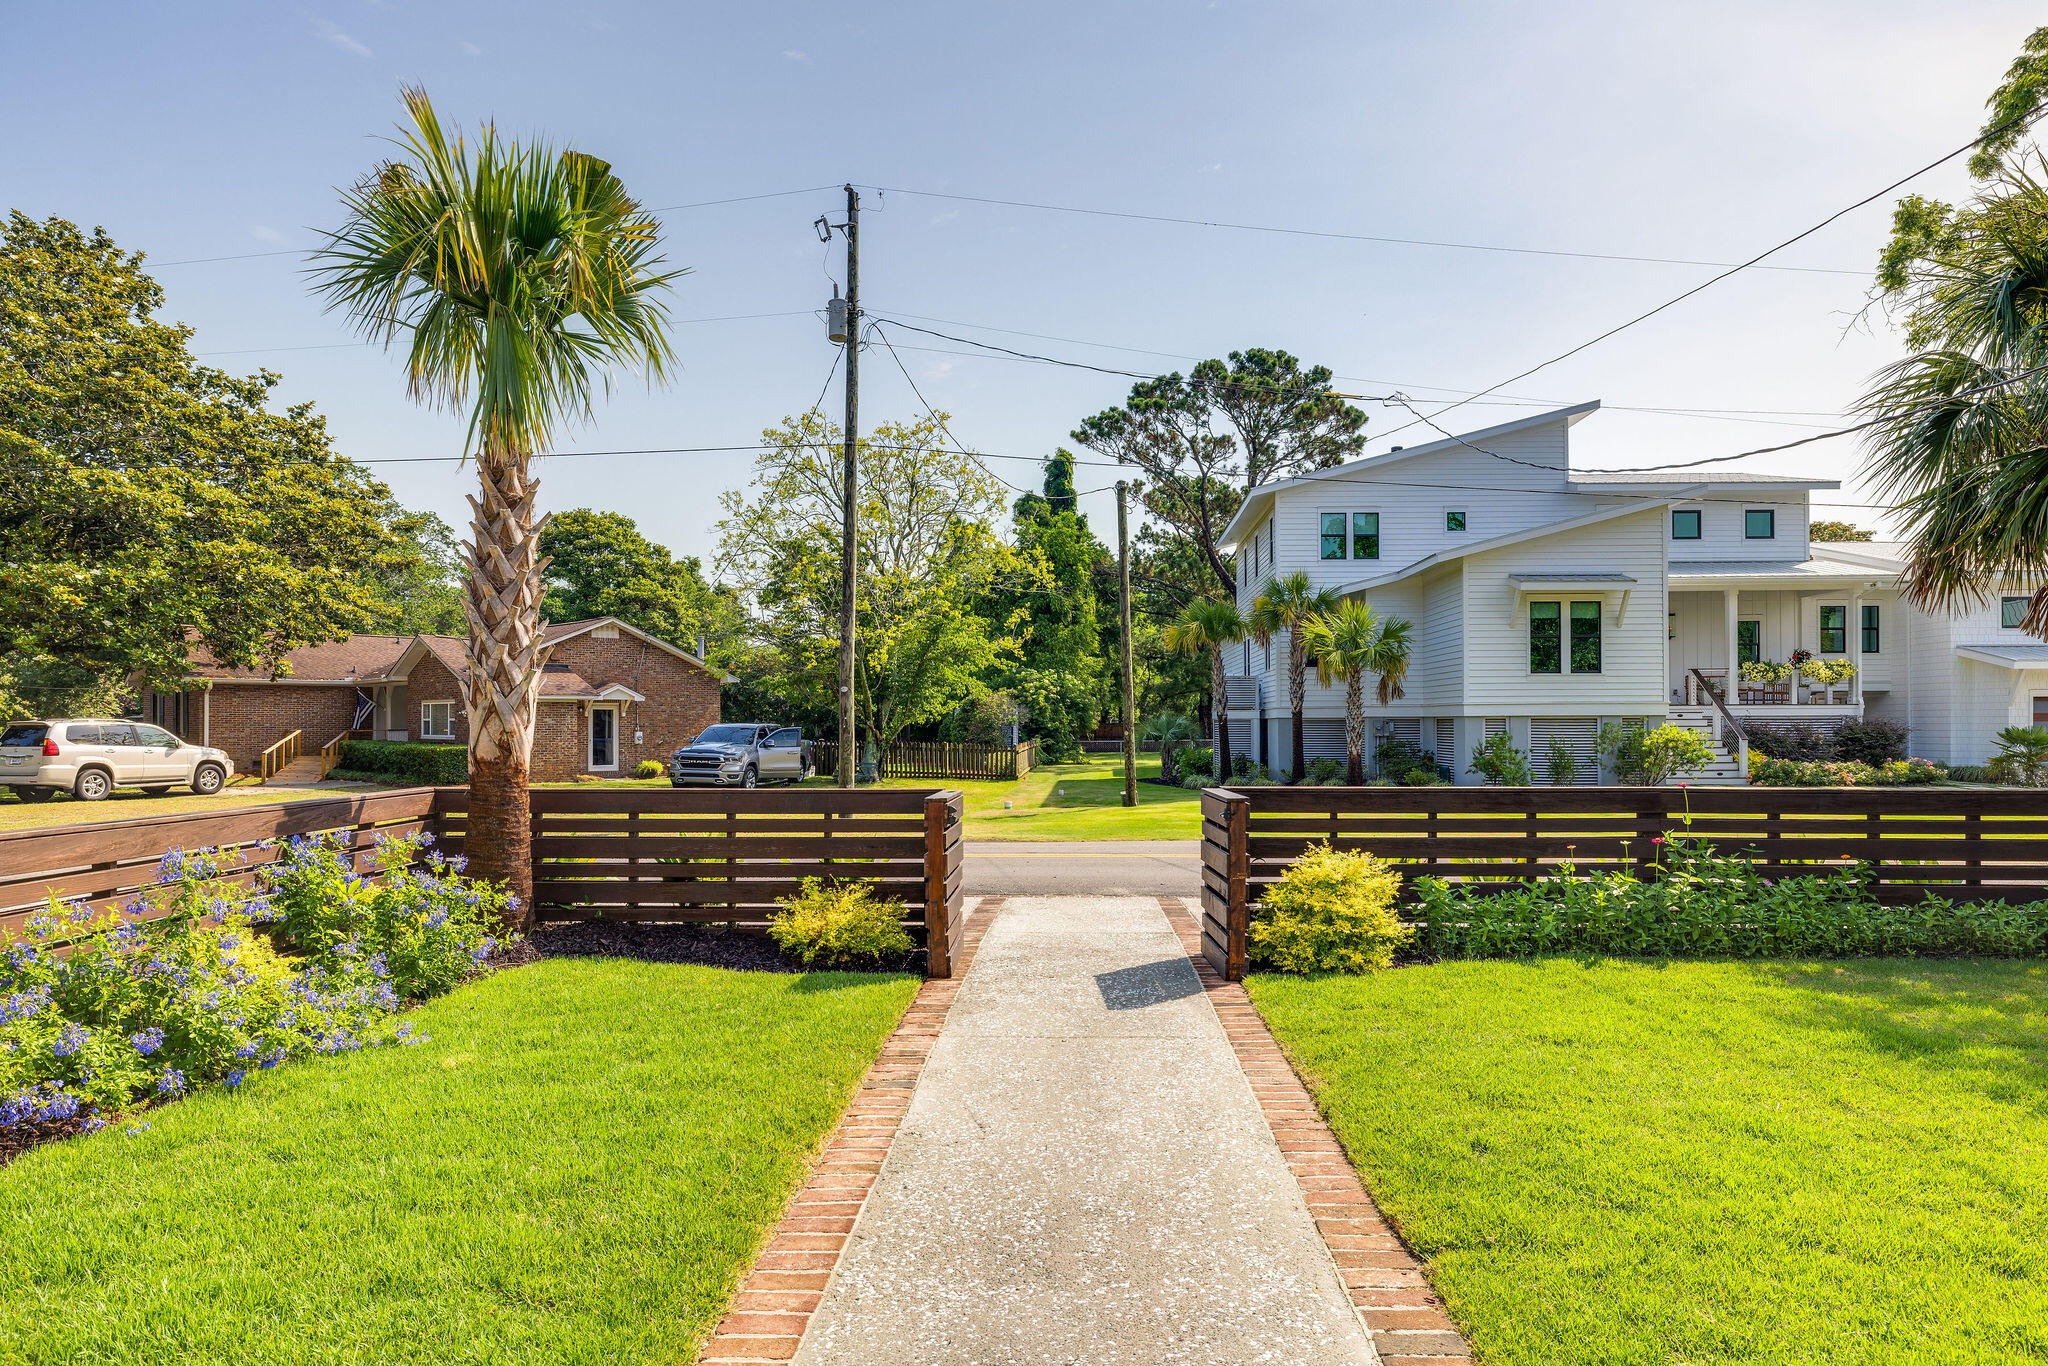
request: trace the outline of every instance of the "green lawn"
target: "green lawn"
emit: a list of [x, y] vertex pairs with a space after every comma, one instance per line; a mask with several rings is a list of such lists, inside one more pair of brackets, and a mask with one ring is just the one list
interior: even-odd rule
[[208, 1093], [151, 1114], [152, 1130], [132, 1139], [119, 1128], [35, 1150], [0, 1172], [0, 1362], [359, 1363], [688, 1363], [857, 1082], [919, 985], [911, 976], [760, 974], [615, 961], [555, 960], [486, 978], [412, 1015], [431, 1042], [258, 1072], [239, 1094]]
[[1874, 959], [1829, 963], [1541, 961], [1449, 963], [1357, 978], [1252, 978], [1252, 997], [1310, 1082], [1365, 1179], [1431, 1269], [1439, 1290], [1489, 1366], [1754, 1363], [1911, 1366], [2048, 1361], [2048, 964]]
[[[1122, 754], [1089, 754], [1080, 763], [1034, 769], [1019, 781], [888, 779], [879, 786], [898, 789], [952, 788], [962, 791], [966, 803], [965, 838], [1026, 841], [1199, 839], [1201, 822], [1198, 792], [1143, 783], [1138, 785], [1139, 807], [1122, 807]], [[540, 785], [562, 787], [666, 787], [666, 778]], [[1158, 755], [1139, 755], [1138, 777], [1156, 777], [1160, 768]], [[828, 788], [833, 785], [829, 776], [812, 779], [805, 787]]]
[[[30, 803], [0, 789], [0, 831], [205, 812], [230, 811], [248, 806], [347, 795], [349, 790], [318, 790], [266, 788], [252, 784], [231, 787], [210, 798], [182, 792], [155, 796], [135, 789], [118, 790], [103, 802], [82, 802], [65, 795]], [[377, 788], [363, 788], [354, 790], [376, 792]]]

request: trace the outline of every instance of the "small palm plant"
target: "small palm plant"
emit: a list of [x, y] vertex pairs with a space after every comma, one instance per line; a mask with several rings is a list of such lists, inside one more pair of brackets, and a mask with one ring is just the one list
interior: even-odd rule
[[2008, 776], [2010, 780], [2028, 787], [2040, 787], [2048, 783], [2048, 726], [2008, 726], [1998, 733], [1998, 752], [1993, 761], [1994, 769]]
[[315, 287], [358, 331], [388, 347], [404, 341], [409, 392], [414, 399], [467, 414], [481, 483], [465, 553], [468, 680], [465, 699], [472, 741], [467, 847], [473, 872], [505, 885], [526, 905], [531, 891], [528, 776], [543, 652], [541, 528], [530, 464], [564, 423], [591, 415], [593, 382], [609, 385], [612, 365], [634, 365], [658, 382], [672, 356], [660, 294], [681, 272], [659, 270], [658, 223], [627, 192], [606, 162], [581, 153], [506, 142], [488, 124], [473, 145], [445, 132], [424, 90], [402, 92], [413, 125], [394, 140], [399, 153], [341, 196], [347, 217], [316, 254]]
[[1174, 756], [1175, 750], [1200, 738], [1199, 729], [1190, 717], [1177, 713], [1160, 713], [1148, 718], [1140, 725], [1139, 736], [1141, 743], [1157, 743], [1160, 747], [1162, 780], [1177, 783], [1179, 775]]
[[1378, 674], [1378, 702], [1383, 707], [1402, 696], [1411, 651], [1409, 622], [1398, 619], [1384, 620], [1363, 600], [1346, 599], [1305, 623], [1302, 632], [1308, 648], [1314, 652], [1319, 680], [1325, 688], [1341, 677], [1346, 693], [1347, 782], [1355, 786], [1364, 783], [1363, 756], [1364, 735], [1363, 679], [1366, 673]]
[[1192, 601], [1177, 620], [1166, 627], [1163, 637], [1166, 647], [1174, 653], [1190, 657], [1210, 656], [1212, 671], [1212, 704], [1216, 718], [1218, 741], [1217, 772], [1220, 779], [1226, 779], [1235, 761], [1229, 734], [1224, 657], [1225, 648], [1246, 638], [1246, 622], [1233, 601], [1216, 598]]
[[1304, 723], [1307, 653], [1305, 638], [1307, 625], [1335, 609], [1338, 601], [1334, 589], [1316, 587], [1305, 572], [1296, 571], [1273, 580], [1255, 602], [1247, 623], [1250, 635], [1265, 647], [1278, 633], [1287, 633], [1287, 672], [1292, 735], [1290, 781], [1299, 782], [1305, 777]]

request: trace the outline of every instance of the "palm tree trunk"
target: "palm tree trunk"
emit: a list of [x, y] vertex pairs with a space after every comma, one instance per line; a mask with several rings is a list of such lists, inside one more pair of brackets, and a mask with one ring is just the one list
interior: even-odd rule
[[1299, 784], [1305, 780], [1305, 749], [1304, 729], [1306, 655], [1300, 623], [1295, 623], [1288, 631], [1288, 660], [1292, 734], [1290, 783]]
[[471, 737], [470, 793], [464, 846], [472, 875], [499, 883], [518, 898], [509, 917], [511, 929], [523, 929], [531, 917], [532, 873], [528, 783], [542, 655], [539, 610], [544, 562], [538, 552], [540, 521], [535, 514], [537, 483], [528, 477], [525, 452], [490, 443], [478, 460], [482, 499], [472, 498], [471, 542], [465, 546], [468, 679], [465, 698]]
[[1354, 669], [1346, 675], [1346, 710], [1347, 782], [1355, 787], [1364, 783], [1362, 754], [1364, 733], [1364, 722], [1362, 700], [1362, 673]]
[[1228, 711], [1223, 652], [1221, 645], [1212, 650], [1212, 691], [1218, 739], [1218, 752], [1215, 766], [1218, 785], [1227, 785], [1233, 769], [1229, 734]]

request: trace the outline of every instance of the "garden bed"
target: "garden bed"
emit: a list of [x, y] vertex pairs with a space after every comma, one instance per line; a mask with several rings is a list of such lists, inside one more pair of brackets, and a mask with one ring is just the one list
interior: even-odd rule
[[[619, 958], [658, 963], [686, 964], [752, 971], [799, 973], [807, 970], [765, 934], [706, 924], [652, 924], [595, 920], [551, 924], [538, 928], [528, 942], [544, 958]], [[921, 949], [876, 966], [880, 971], [925, 973], [926, 953]]]
[[0, 1361], [550, 1362], [689, 1361], [846, 1100], [919, 985], [911, 975], [746, 973], [610, 959], [556, 959], [474, 981], [406, 1015], [426, 1042], [305, 1061], [251, 1076], [237, 1091], [210, 1089], [148, 1115], [152, 1127], [131, 1138], [119, 1127], [28, 1153], [0, 1175]]
[[1380, 1204], [1419, 1255], [1477, 1353], [1496, 1366], [1573, 1366], [1580, 1363], [1830, 1363], [1847, 1366], [2048, 1359], [2048, 1220], [2037, 1194], [2048, 1175], [2048, 1118], [2038, 1101], [2048, 1077], [2048, 965], [1884, 960], [1648, 963], [1555, 958], [1518, 962], [1449, 963], [1359, 977], [1250, 977], [1251, 996], [1305, 1077]]

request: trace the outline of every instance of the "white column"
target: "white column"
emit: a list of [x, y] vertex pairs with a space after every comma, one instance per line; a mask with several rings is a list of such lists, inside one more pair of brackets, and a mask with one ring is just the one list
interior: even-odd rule
[[1863, 679], [1861, 668], [1860, 628], [1861, 585], [1852, 587], [1846, 611], [1844, 637], [1845, 657], [1856, 666], [1856, 671], [1849, 680], [1849, 699], [1852, 704], [1861, 707]]
[[1723, 589], [1724, 607], [1726, 678], [1724, 686], [1724, 699], [1731, 707], [1739, 700], [1738, 627], [1738, 590], [1731, 588]]

